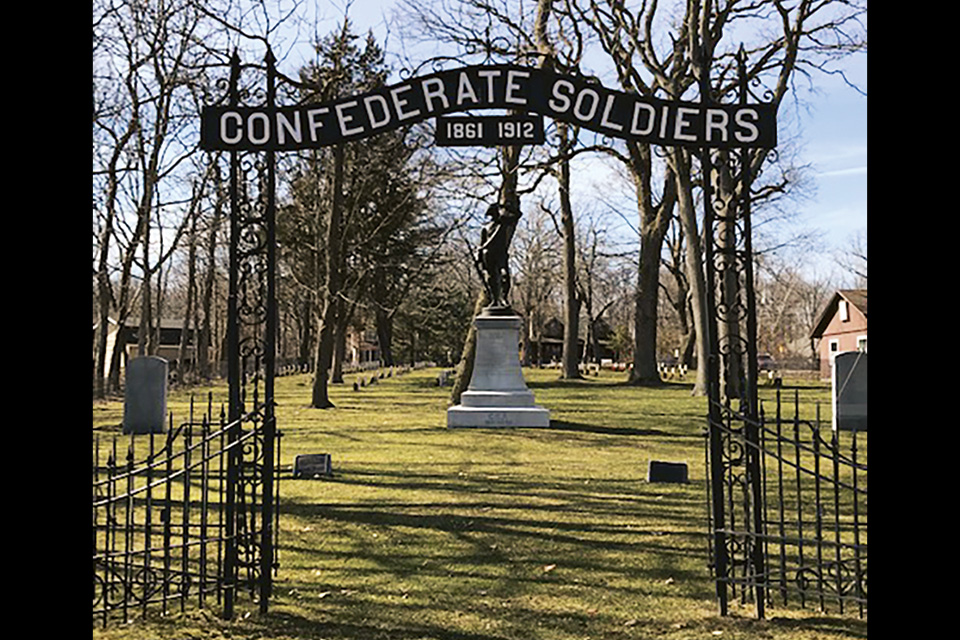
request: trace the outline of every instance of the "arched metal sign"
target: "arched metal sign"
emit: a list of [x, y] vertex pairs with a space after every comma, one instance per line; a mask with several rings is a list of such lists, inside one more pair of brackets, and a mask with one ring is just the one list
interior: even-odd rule
[[541, 69], [511, 65], [479, 65], [446, 70], [364, 93], [321, 103], [283, 107], [216, 106], [204, 108], [202, 115], [201, 147], [206, 150], [279, 151], [321, 147], [364, 138], [445, 114], [474, 110], [499, 109], [535, 113], [613, 137], [661, 145], [676, 145], [703, 148], [772, 148], [776, 146], [775, 107], [769, 104], [706, 105], [694, 102], [660, 100], [614, 90], [578, 76], [564, 75]]

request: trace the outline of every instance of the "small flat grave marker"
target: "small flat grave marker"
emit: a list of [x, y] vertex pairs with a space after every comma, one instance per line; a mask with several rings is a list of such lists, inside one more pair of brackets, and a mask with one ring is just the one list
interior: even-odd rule
[[688, 483], [688, 468], [686, 463], [668, 462], [650, 460], [648, 468], [647, 481], [653, 483]]
[[330, 454], [302, 454], [295, 457], [293, 472], [294, 478], [311, 478], [327, 476], [332, 476], [332, 462]]

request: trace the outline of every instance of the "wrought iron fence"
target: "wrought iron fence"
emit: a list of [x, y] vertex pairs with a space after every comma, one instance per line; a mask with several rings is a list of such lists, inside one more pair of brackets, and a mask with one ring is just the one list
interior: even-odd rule
[[[248, 591], [253, 599], [259, 598], [263, 583], [272, 577], [262, 575], [260, 559], [269, 545], [272, 568], [276, 569], [277, 510], [263, 507], [277, 504], [277, 494], [264, 495], [263, 470], [279, 468], [276, 464], [265, 465], [263, 422], [255, 412], [228, 423], [223, 407], [216, 416], [210, 397], [198, 418], [192, 401], [188, 420], [175, 427], [172, 416], [166, 434], [96, 436], [93, 453], [93, 616], [105, 626], [113, 619], [125, 621], [154, 609], [164, 613], [192, 606], [220, 606], [225, 617], [233, 616], [232, 605], [237, 592]], [[274, 452], [279, 459], [279, 442]], [[273, 526], [265, 526], [265, 516]]]
[[[862, 618], [867, 615], [867, 432], [833, 431], [830, 421], [821, 422], [819, 407], [802, 407], [796, 390], [789, 401], [777, 390], [770, 413], [761, 402], [760, 418], [755, 423], [727, 403], [716, 412], [722, 419], [710, 422], [720, 457], [707, 454], [708, 464], [720, 466], [717, 475], [723, 482], [710, 484], [711, 558], [723, 610], [728, 596], [757, 604], [758, 614], [763, 616], [763, 604], [808, 607], [845, 614], [855, 612]], [[754, 471], [749, 463], [752, 454], [758, 461]]]

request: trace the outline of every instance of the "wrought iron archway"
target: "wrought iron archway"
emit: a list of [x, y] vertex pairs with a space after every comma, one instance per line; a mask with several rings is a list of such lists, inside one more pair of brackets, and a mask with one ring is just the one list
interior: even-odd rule
[[[277, 333], [276, 268], [276, 153], [293, 147], [282, 140], [297, 139], [312, 148], [376, 134], [384, 116], [374, 105], [392, 104], [398, 120], [439, 116], [456, 110], [472, 73], [484, 83], [488, 108], [512, 108], [572, 121], [610, 136], [700, 149], [704, 181], [709, 358], [708, 446], [711, 555], [721, 613], [727, 613], [728, 588], [752, 589], [760, 617], [768, 600], [772, 574], [767, 560], [764, 482], [764, 422], [757, 395], [756, 324], [751, 237], [751, 190], [758, 161], [775, 142], [774, 110], [761, 102], [751, 102], [740, 53], [740, 82], [735, 105], [712, 100], [708, 77], [702, 80], [700, 104], [647, 100], [585, 82], [582, 78], [509, 65], [455, 69], [324, 104], [278, 107], [275, 59], [268, 50], [264, 65], [243, 65], [234, 52], [224, 105], [204, 109], [205, 148], [229, 152], [230, 237], [227, 346], [228, 408], [219, 431], [225, 481], [218, 540], [224, 548], [213, 577], [206, 576], [206, 564], [193, 573], [185, 556], [183, 570], [163, 584], [179, 584], [184, 595], [190, 580], [213, 581], [222, 597], [224, 616], [233, 617], [237, 593], [248, 589], [266, 612], [277, 567], [278, 437], [274, 392]], [[135, 570], [128, 554], [122, 572], [112, 562], [119, 554], [105, 554], [112, 573], [98, 584], [105, 602], [116, 584], [131, 592], [158, 593], [156, 572]], [[865, 602], [865, 570], [859, 571], [866, 547], [858, 542], [856, 595], [837, 581], [841, 596]], [[241, 73], [253, 71], [264, 90], [243, 90]], [[309, 131], [339, 131], [345, 134], [310, 140]], [[732, 122], [758, 135], [736, 135]], [[186, 520], [182, 528], [184, 549], [191, 526]], [[109, 507], [95, 497], [95, 521], [99, 504], [109, 516]], [[812, 569], [819, 575], [829, 570], [822, 563]], [[838, 556], [835, 567], [848, 565]], [[119, 477], [111, 474], [111, 491]]]
[[[573, 105], [572, 95], [589, 96], [597, 108], [585, 108], [579, 124], [608, 136], [700, 149], [704, 179], [707, 290], [709, 353], [709, 463], [711, 478], [711, 554], [721, 611], [727, 613], [727, 587], [734, 582], [733, 569], [747, 567], [751, 576], [764, 576], [764, 557], [755, 541], [761, 526], [760, 506], [758, 452], [756, 446], [745, 446], [743, 460], [731, 458], [732, 437], [720, 427], [731, 424], [730, 400], [736, 398], [744, 424], [736, 436], [751, 443], [757, 440], [756, 308], [753, 287], [750, 206], [754, 154], [776, 145], [775, 110], [761, 101], [749, 102], [741, 51], [739, 96], [735, 106], [712, 101], [708, 77], [702, 85], [700, 104], [640, 99], [573, 77], [532, 68], [498, 65], [447, 70], [365, 94], [314, 105], [276, 107], [276, 63], [269, 51], [266, 58], [266, 89], [258, 101], [239, 89], [241, 66], [236, 53], [232, 60], [228, 105], [204, 110], [204, 147], [230, 151], [230, 191], [231, 211], [229, 343], [230, 418], [249, 415], [261, 433], [265, 465], [238, 487], [256, 484], [264, 496], [273, 494], [273, 443], [276, 437], [273, 386], [276, 331], [275, 268], [275, 176], [277, 151], [327, 146], [369, 136], [399, 125], [396, 120], [416, 121], [453, 112], [443, 91], [476, 73], [488, 82], [487, 105], [467, 105], [474, 108], [513, 108], [519, 100], [529, 112], [575, 122], [581, 113]], [[227, 537], [246, 550], [227, 567], [228, 577], [245, 568], [248, 584], [258, 584], [261, 606], [267, 607], [275, 561], [275, 504], [264, 502], [259, 542], [235, 532]], [[733, 513], [727, 506], [734, 484], [749, 495], [744, 517], [750, 522], [744, 535], [727, 528]], [[710, 140], [715, 122], [741, 122], [738, 109], [750, 113], [757, 136], [737, 136], [728, 131]], [[390, 98], [399, 118], [379, 130], [373, 104], [388, 104]], [[640, 111], [650, 114], [642, 136], [623, 130], [632, 108], [634, 128]], [[765, 599], [763, 581], [754, 579], [760, 616]], [[304, 122], [323, 135], [308, 139]], [[494, 92], [493, 76], [501, 76], [500, 93]], [[564, 95], [558, 88], [569, 92], [565, 109], [558, 108]], [[712, 123], [710, 114], [725, 114]], [[517, 84], [519, 78], [529, 79], [529, 85]], [[365, 114], [358, 109], [362, 101], [367, 107]]]

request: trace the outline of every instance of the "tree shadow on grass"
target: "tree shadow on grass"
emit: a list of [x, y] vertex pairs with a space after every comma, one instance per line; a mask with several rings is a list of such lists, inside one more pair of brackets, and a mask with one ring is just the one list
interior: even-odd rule
[[549, 427], [531, 428], [540, 431], [560, 431], [592, 433], [610, 435], [635, 436], [671, 436], [676, 435], [657, 429], [645, 429], [613, 427], [582, 423], [555, 420], [551, 420]]
[[410, 622], [406, 624], [398, 624], [392, 628], [385, 628], [377, 624], [364, 621], [319, 621], [311, 617], [283, 612], [271, 612], [267, 618], [269, 625], [264, 625], [267, 631], [273, 632], [279, 628], [297, 638], [320, 638], [329, 637], [341, 640], [404, 640], [408, 639], [479, 640], [512, 640], [502, 635], [468, 631], [460, 631], [427, 624]]
[[845, 635], [851, 638], [867, 639], [867, 621], [855, 618], [821, 616], [823, 617], [797, 618], [772, 617], [769, 621], [772, 626], [782, 628], [821, 632], [836, 635]]
[[526, 381], [527, 386], [531, 389], [564, 389], [577, 388], [594, 389], [603, 388], [612, 389], [629, 386], [626, 380], [623, 381], [599, 380], [587, 377], [579, 379], [564, 379], [560, 378], [549, 380], [542, 380]]
[[548, 432], [552, 431], [563, 432], [572, 432], [598, 434], [614, 436], [641, 436], [671, 438], [689, 438], [702, 439], [703, 435], [699, 433], [686, 433], [675, 431], [666, 431], [659, 429], [643, 429], [627, 427], [619, 427], [558, 420], [551, 420], [549, 427], [523, 427], [515, 428], [516, 431], [529, 432]]
[[531, 389], [569, 389], [573, 388], [590, 389], [606, 389], [635, 388], [668, 389], [673, 390], [678, 389], [692, 391], [695, 383], [667, 380], [663, 380], [659, 383], [647, 384], [638, 384], [627, 379], [615, 380], [601, 379], [585, 376], [578, 379], [567, 379], [559, 378], [548, 380], [527, 380], [526, 384]]

